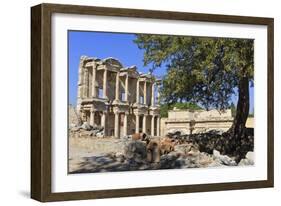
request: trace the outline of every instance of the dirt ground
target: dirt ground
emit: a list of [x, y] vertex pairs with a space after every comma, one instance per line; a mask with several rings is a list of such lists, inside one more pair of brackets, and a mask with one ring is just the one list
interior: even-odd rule
[[81, 164], [86, 161], [87, 161], [87, 158], [92, 158], [93, 156], [100, 157], [106, 155], [110, 153], [122, 153], [123, 149], [123, 145], [124, 145], [120, 139], [117, 139], [113, 137], [106, 137], [102, 138], [94, 137], [87, 136], [89, 137], [75, 137], [71, 136], [69, 139], [69, 171], [70, 173], [81, 169], [85, 167], [86, 166]]
[[[68, 169], [69, 173], [83, 173], [102, 172], [125, 171], [145, 170], [164, 169], [187, 168], [219, 167], [232, 166], [239, 166], [254, 165], [253, 152], [247, 153], [246, 158], [241, 160], [239, 164], [234, 161], [234, 157], [230, 157], [225, 155], [221, 155], [219, 151], [213, 150], [213, 154], [208, 153], [201, 151], [196, 147], [192, 150], [191, 150], [193, 144], [182, 143], [175, 145], [174, 150], [166, 154], [161, 154], [160, 161], [156, 162], [149, 162], [146, 157], [144, 161], [139, 161], [139, 150], [135, 151], [139, 147], [134, 147], [135, 149], [130, 150], [135, 155], [131, 157], [128, 152], [128, 145], [132, 143], [134, 144], [138, 142], [133, 141], [129, 138], [99, 137], [93, 136], [91, 131], [82, 131], [69, 132], [69, 167]], [[144, 147], [146, 151], [146, 153], [148, 148]], [[156, 140], [160, 140], [158, 137]]]

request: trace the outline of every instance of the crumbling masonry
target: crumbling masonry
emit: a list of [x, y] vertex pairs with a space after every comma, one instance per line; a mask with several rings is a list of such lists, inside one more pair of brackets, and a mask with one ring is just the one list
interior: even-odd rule
[[144, 132], [152, 136], [160, 136], [160, 120], [158, 96], [158, 88], [160, 81], [150, 74], [142, 74], [138, 72], [136, 66], [133, 66], [124, 68], [120, 62], [113, 58], [101, 59], [83, 56], [80, 59], [77, 99], [77, 111], [83, 122], [88, 122], [91, 126], [104, 126], [104, 136], [112, 136], [119, 137], [140, 132]]

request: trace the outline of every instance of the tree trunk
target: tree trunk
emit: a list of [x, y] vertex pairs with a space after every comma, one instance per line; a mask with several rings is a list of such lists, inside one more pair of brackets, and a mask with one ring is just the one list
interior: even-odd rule
[[230, 132], [231, 132], [234, 137], [240, 139], [244, 135], [246, 122], [248, 117], [249, 111], [249, 81], [248, 77], [242, 77], [239, 82], [238, 89], [238, 101], [237, 106], [236, 115], [233, 122], [232, 126], [229, 131]]
[[236, 115], [235, 117], [232, 125], [228, 132], [228, 142], [226, 148], [228, 149], [224, 152], [227, 154], [235, 156], [235, 160], [238, 164], [242, 158], [245, 158], [246, 153], [253, 150], [253, 143], [252, 143], [247, 135], [246, 128], [246, 122], [248, 117], [249, 111], [249, 78], [247, 77], [242, 77], [239, 82], [238, 89], [238, 99]]

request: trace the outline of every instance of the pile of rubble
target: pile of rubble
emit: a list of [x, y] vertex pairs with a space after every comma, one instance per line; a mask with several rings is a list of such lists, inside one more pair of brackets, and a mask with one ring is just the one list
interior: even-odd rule
[[[119, 139], [114, 139], [113, 144], [118, 144], [119, 151], [113, 152], [112, 151], [97, 155], [85, 158], [81, 163], [81, 167], [71, 173], [92, 172], [121, 171], [146, 170], [160, 169], [191, 168], [222, 167], [231, 166], [237, 166], [254, 165], [254, 153], [248, 150], [241, 160], [237, 162], [236, 156], [225, 154], [228, 142], [223, 138], [230, 138], [224, 136], [224, 134], [217, 131], [211, 131], [207, 133], [187, 135], [179, 132], [170, 133], [165, 137], [152, 137], [144, 133], [138, 133], [131, 135], [125, 136]], [[84, 122], [84, 125], [72, 127], [70, 130], [79, 134], [86, 132], [88, 135], [97, 136], [103, 133], [103, 128], [99, 127], [92, 127]]]
[[[139, 164], [139, 169], [161, 169], [184, 168], [202, 168], [207, 167], [230, 166], [235, 166], [254, 165], [253, 152], [248, 152], [245, 158], [239, 163], [235, 162], [235, 157], [230, 157], [226, 155], [223, 155], [218, 151], [214, 149], [211, 154], [204, 152], [200, 152], [198, 144], [189, 142], [181, 143], [170, 138], [170, 143], [174, 143], [173, 147], [168, 150], [161, 150], [161, 148], [165, 148], [169, 142], [167, 137], [161, 140], [156, 140], [152, 138], [148, 137], [147, 139], [141, 140], [130, 139], [126, 144], [123, 156], [122, 157], [123, 160], [128, 162], [135, 167]], [[154, 148], [150, 148], [151, 142], [155, 142]]]
[[80, 135], [78, 136], [89, 136], [100, 137], [104, 137], [104, 128], [101, 126], [91, 126], [89, 123], [85, 122], [81, 125], [74, 125], [74, 124], [69, 127], [70, 132], [75, 133]]
[[247, 129], [244, 137], [239, 139], [234, 137], [229, 133], [216, 130], [212, 130], [204, 133], [190, 134], [183, 134], [179, 131], [174, 132], [172, 133], [168, 133], [168, 137], [175, 139], [181, 143], [186, 142], [190, 142], [198, 145], [201, 152], [205, 152], [209, 154], [212, 154], [214, 150], [220, 151], [221, 154], [230, 156], [234, 157], [236, 162], [239, 163], [241, 159], [245, 158], [247, 153], [254, 150], [254, 134], [252, 129]]
[[[184, 168], [202, 168], [207, 167], [230, 166], [254, 165], [253, 152], [248, 152], [245, 158], [237, 164], [234, 158], [228, 157], [230, 156], [220, 154], [220, 152], [214, 149], [211, 155], [205, 152], [200, 152], [198, 145], [190, 143], [179, 144], [175, 145], [172, 151], [165, 153], [159, 152], [159, 156], [151, 159], [151, 151], [148, 150], [148, 145], [144, 141], [134, 140], [130, 140], [125, 148], [123, 160], [129, 162], [133, 165], [140, 165], [144, 169], [161, 169]], [[153, 151], [157, 156], [157, 151]]]

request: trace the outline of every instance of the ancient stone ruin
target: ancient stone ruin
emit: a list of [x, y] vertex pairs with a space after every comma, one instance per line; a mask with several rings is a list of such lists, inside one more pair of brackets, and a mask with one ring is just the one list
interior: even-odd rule
[[113, 58], [107, 58], [102, 60], [97, 58], [82, 56], [80, 59], [79, 74], [77, 100], [77, 113], [83, 122], [87, 122], [92, 126], [100, 126], [104, 128], [104, 135], [107, 136], [121, 137], [127, 135], [142, 132], [146, 133], [152, 136], [160, 136], [160, 120], [158, 98], [158, 87], [160, 81], [150, 74], [142, 74], [138, 72], [136, 66], [133, 66], [124, 68], [118, 60]]
[[[253, 132], [249, 132], [244, 140], [239, 142], [226, 131], [231, 127], [233, 120], [230, 110], [221, 111], [213, 110], [180, 110], [176, 108], [168, 112], [168, 118], [160, 117], [159, 92], [161, 81], [151, 74], [143, 74], [137, 71], [136, 65], [124, 68], [118, 60], [113, 58], [101, 59], [83, 56], [80, 59], [78, 84], [77, 103], [76, 109], [69, 104], [69, 173], [76, 173], [122, 171], [183, 168], [194, 168], [254, 165], [254, 136]], [[246, 124], [253, 130], [254, 119]]]
[[188, 111], [190, 110], [180, 110], [176, 108], [168, 112], [168, 118], [161, 120], [164, 121], [163, 128], [163, 133], [165, 134], [173, 132], [179, 131], [184, 134], [189, 134], [207, 132], [211, 130], [218, 130], [223, 132], [227, 131], [231, 127], [233, 120], [230, 109], [224, 111], [212, 110], [208, 111], [204, 110]]
[[168, 118], [160, 118], [158, 91], [161, 81], [151, 74], [143, 74], [138, 72], [136, 66], [133, 66], [124, 68], [118, 60], [113, 58], [107, 58], [102, 60], [97, 58], [82, 56], [80, 59], [77, 100], [76, 115], [80, 118], [79, 122], [86, 122], [90, 125], [104, 128], [103, 136], [108, 136], [121, 137], [132, 134], [142, 132], [152, 136], [163, 136], [170, 132], [179, 131], [186, 134], [205, 132], [213, 129], [218, 130], [225, 131], [229, 129], [233, 120], [230, 110], [222, 111], [213, 110], [209, 111], [201, 110], [194, 111], [174, 109], [168, 112]]

